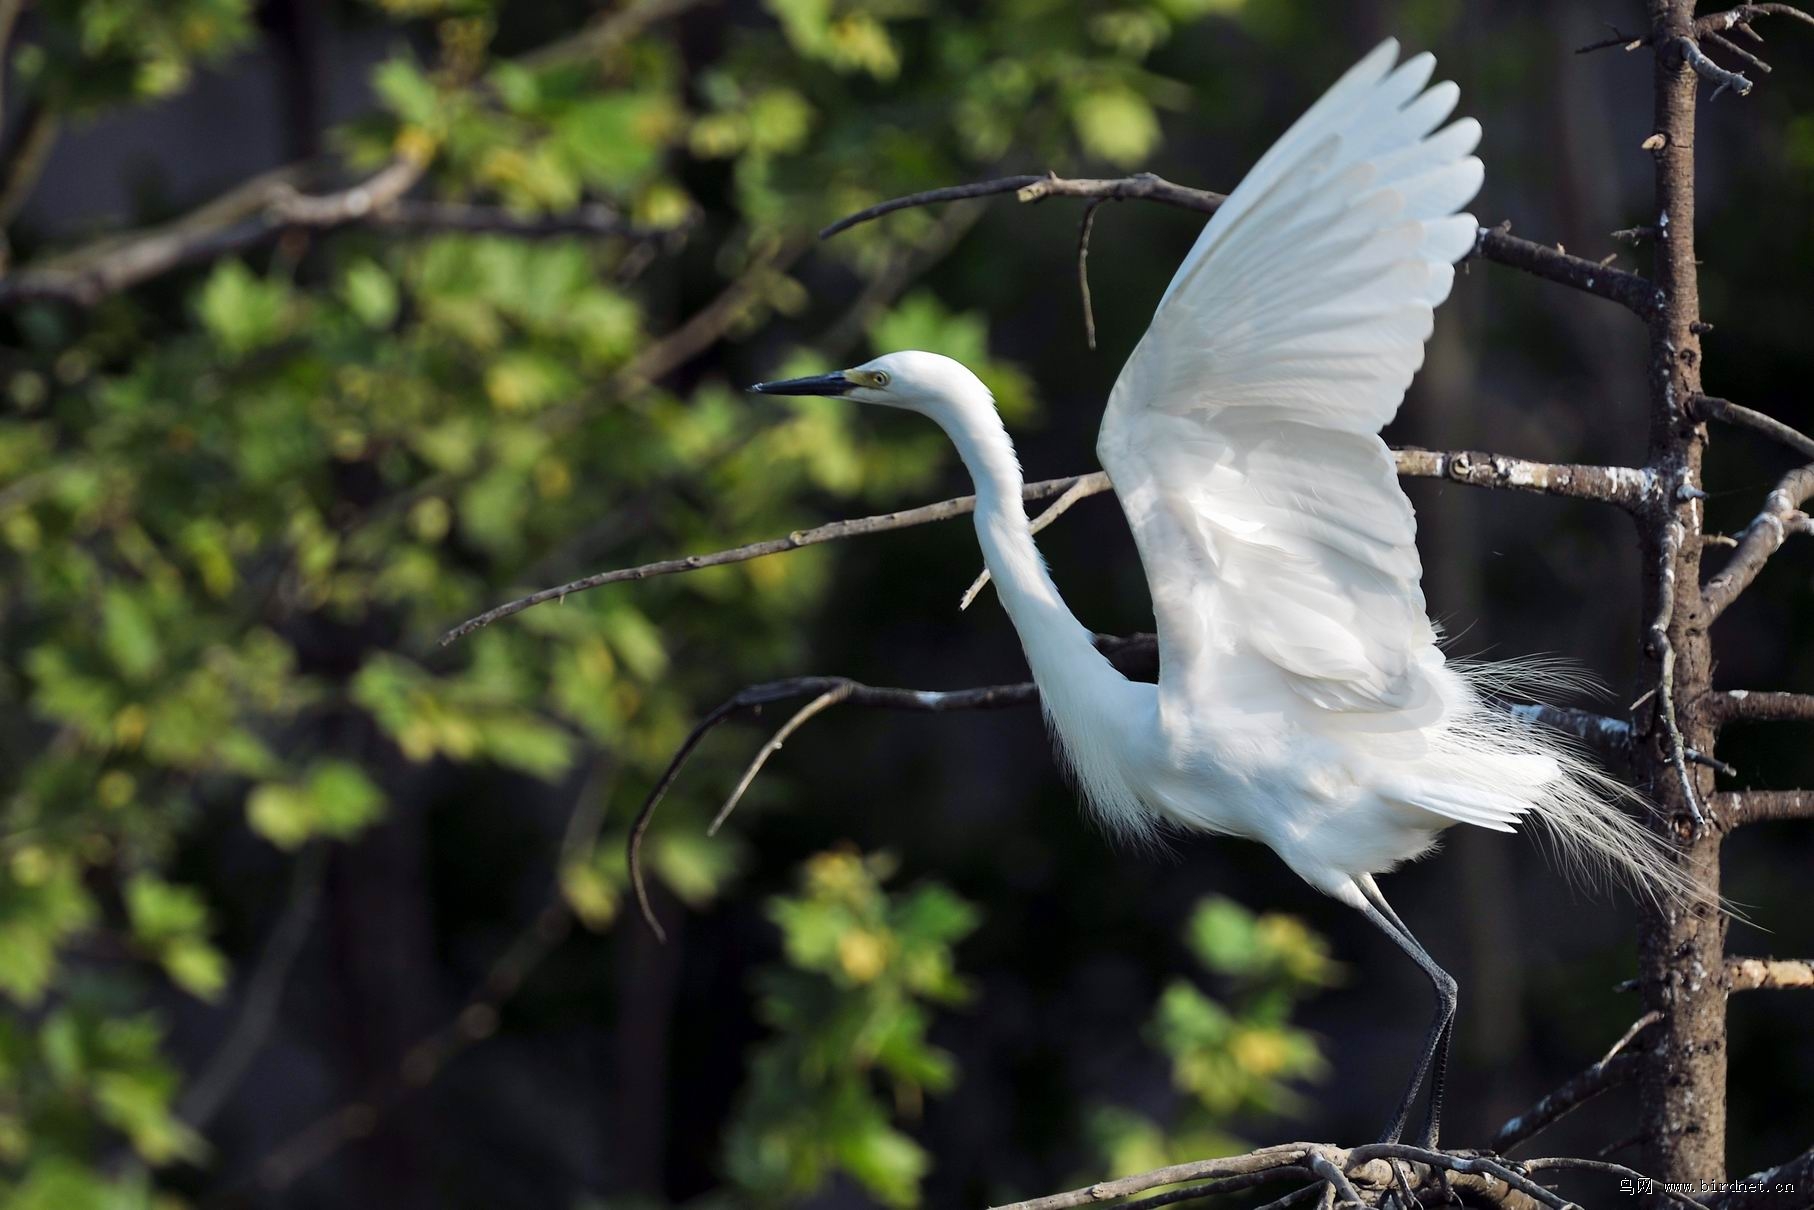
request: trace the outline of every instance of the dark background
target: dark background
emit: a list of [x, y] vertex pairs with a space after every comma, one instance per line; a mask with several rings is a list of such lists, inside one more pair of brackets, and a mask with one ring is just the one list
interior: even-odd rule
[[[1011, 1189], [1026, 1195], [1091, 1175], [1075, 1149], [1084, 1105], [1120, 1102], [1165, 1119], [1178, 1096], [1140, 1028], [1162, 983], [1189, 964], [1179, 933], [1191, 905], [1208, 891], [1301, 916], [1328, 937], [1351, 978], [1302, 1010], [1334, 1064], [1300, 1120], [1237, 1124], [1248, 1139], [1371, 1139], [1397, 1092], [1430, 1009], [1422, 976], [1360, 918], [1311, 892], [1261, 847], [1182, 840], [1167, 859], [1117, 849], [1089, 825], [1058, 774], [1034, 710], [927, 717], [843, 710], [823, 715], [777, 755], [737, 824], [758, 858], [733, 891], [703, 913], [657, 901], [673, 936], [664, 949], [635, 922], [565, 940], [505, 1009], [500, 1031], [380, 1117], [374, 1129], [270, 1206], [566, 1205], [640, 1191], [676, 1204], [714, 1187], [720, 1132], [759, 1026], [749, 1014], [748, 974], [778, 951], [762, 902], [787, 886], [799, 858], [843, 840], [900, 854], [903, 881], [936, 876], [982, 908], [985, 922], [959, 953], [979, 992], [969, 1006], [942, 1014], [933, 1037], [959, 1058], [962, 1082], [928, 1104], [918, 1133], [936, 1159], [927, 1204], [973, 1204]], [[1608, 233], [1649, 222], [1649, 54], [1571, 52], [1637, 7], [1555, 2], [1465, 7], [1452, 21], [1426, 21], [1421, 3], [1342, 4], [1299, 46], [1256, 40], [1239, 23], [1212, 18], [1180, 30], [1149, 66], [1196, 89], [1149, 168], [1179, 182], [1225, 190], [1340, 70], [1387, 32], [1434, 53], [1486, 130], [1480, 221], [1640, 269], [1648, 259]], [[412, 772], [386, 823], [329, 856], [323, 908], [293, 970], [274, 1032], [211, 1134], [218, 1180], [229, 1184], [281, 1137], [341, 1102], [449, 1012], [546, 891], [549, 848], [579, 787], [433, 766]], [[1445, 1139], [1471, 1145], [1602, 1052], [1635, 1015], [1632, 905], [1570, 886], [1527, 840], [1455, 829], [1440, 854], [1386, 881], [1394, 905], [1463, 988]], [[189, 200], [321, 145], [321, 132], [370, 105], [366, 76], [396, 36], [351, 8], [266, 5], [259, 48], [201, 76], [186, 95], [74, 128], [58, 146], [19, 228], [40, 240]], [[1560, 461], [1638, 463], [1647, 426], [1643, 329], [1616, 306], [1477, 261], [1463, 269], [1391, 440]], [[1708, 390], [1807, 428], [1814, 208], [1814, 30], [1770, 29], [1774, 71], [1752, 96], [1704, 103], [1698, 142]], [[1073, 272], [1077, 207], [999, 200], [927, 281], [950, 306], [988, 315], [992, 354], [1027, 369], [1043, 406], [1016, 434], [1029, 480], [1090, 470], [1101, 403], [1199, 220], [1135, 202], [1099, 210], [1090, 262], [1100, 349], [1085, 349]], [[1429, 606], [1462, 655], [1560, 654], [1610, 686], [1595, 708], [1622, 717], [1637, 675], [1639, 570], [1630, 527], [1618, 512], [1588, 504], [1413, 481]], [[962, 521], [844, 543], [798, 673], [844, 673], [873, 683], [944, 689], [1024, 679], [1017, 641], [989, 592], [965, 615], [954, 604], [978, 564], [973, 535]], [[1732, 1001], [1730, 1169], [1743, 1174], [1803, 1148], [1814, 1127], [1809, 1006], [1794, 992], [1754, 992]], [[1721, 686], [1796, 689], [1814, 682], [1808, 554], [1793, 539], [1717, 632]], [[1727, 892], [1756, 922], [1732, 927], [1733, 953], [1804, 954], [1814, 948], [1806, 900], [1813, 846], [1805, 823], [1743, 829], [1726, 846]], [[1107, 633], [1151, 627], [1140, 570], [1118, 510], [1098, 496], [1040, 538], [1078, 616]], [[217, 888], [227, 951], [255, 953], [281, 899], [286, 863], [252, 841], [203, 832], [180, 859], [184, 875]], [[811, 254], [795, 271], [813, 295], [808, 311], [719, 345], [682, 376], [767, 377], [786, 342], [832, 321], [857, 289], [847, 268]], [[1756, 438], [1721, 430], [1708, 466], [1709, 530], [1741, 529], [1787, 463]], [[1720, 754], [1752, 785], [1793, 787], [1814, 774], [1805, 736], [1783, 724], [1732, 730]], [[1555, 1129], [1545, 1151], [1590, 1154], [1636, 1129], [1629, 1088]], [[173, 1054], [194, 1066], [220, 1042], [224, 1014], [169, 996]], [[688, 648], [701, 711], [743, 683], [696, 644]], [[683, 16], [679, 44], [710, 44], [714, 23], [765, 19], [741, 3]], [[712, 262], [703, 248], [670, 267], [680, 297], [710, 297]], [[733, 764], [761, 741], [754, 728], [710, 741]], [[960, 466], [948, 457], [932, 498], [968, 491]], [[859, 422], [886, 438], [917, 421], [877, 414]], [[861, 1204], [840, 1185], [814, 1204]], [[525, 15], [523, 41], [552, 16]]]

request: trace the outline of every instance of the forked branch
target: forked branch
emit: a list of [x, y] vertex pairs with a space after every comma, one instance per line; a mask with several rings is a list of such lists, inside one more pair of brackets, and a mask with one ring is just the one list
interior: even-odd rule
[[1800, 507], [1814, 494], [1814, 463], [1788, 473], [1768, 496], [1763, 509], [1744, 531], [1730, 560], [1703, 587], [1703, 598], [1709, 622], [1716, 619], [1751, 585], [1772, 555], [1780, 548], [1791, 534], [1814, 534], [1814, 523]]
[[[1101, 179], [1070, 179], [1047, 175], [1019, 175], [930, 190], [890, 199], [836, 221], [819, 232], [826, 239], [857, 225], [903, 209], [1015, 192], [1021, 202], [1035, 202], [1055, 196], [1093, 201], [1146, 200], [1212, 215], [1226, 199], [1226, 195], [1179, 185], [1147, 172], [1123, 178]], [[1508, 223], [1480, 230], [1475, 247], [1475, 255], [1621, 304], [1643, 317], [1652, 315], [1660, 303], [1656, 287], [1642, 276], [1570, 254], [1558, 248], [1511, 236]]]
[[[759, 749], [712, 820], [708, 831], [715, 833], [742, 798], [769, 759], [802, 725], [826, 709], [842, 704], [885, 709], [938, 713], [1030, 706], [1038, 701], [1038, 690], [1031, 681], [958, 690], [934, 691], [870, 685], [842, 676], [812, 676], [787, 679], [746, 687], [704, 716], [684, 740], [640, 806], [629, 833], [626, 855], [630, 878], [640, 912], [651, 931], [665, 942], [665, 932], [654, 913], [641, 860], [643, 842], [655, 811], [700, 743], [722, 724], [781, 703], [807, 699]], [[1520, 705], [1510, 708], [1516, 716], [1570, 733], [1609, 750], [1623, 724], [1586, 712], [1561, 707]], [[1134, 676], [1148, 675], [1154, 669], [1158, 643], [1152, 633], [1124, 636], [1096, 635], [1096, 646], [1123, 671]]]

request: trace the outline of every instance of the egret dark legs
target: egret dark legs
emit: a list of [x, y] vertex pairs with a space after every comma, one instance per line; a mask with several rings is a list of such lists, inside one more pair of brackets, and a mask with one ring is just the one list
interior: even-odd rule
[[1362, 912], [1399, 945], [1431, 980], [1439, 1003], [1423, 1047], [1421, 1057], [1401, 1101], [1380, 1141], [1399, 1142], [1426, 1075], [1431, 1083], [1423, 1146], [1435, 1147], [1438, 1136], [1452, 1029], [1458, 1001], [1457, 982], [1432, 959], [1393, 911], [1370, 876], [1355, 880], [1369, 904]]

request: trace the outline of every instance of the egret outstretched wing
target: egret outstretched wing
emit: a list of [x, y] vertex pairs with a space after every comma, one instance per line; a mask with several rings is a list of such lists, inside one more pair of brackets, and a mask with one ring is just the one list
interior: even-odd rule
[[1443, 663], [1423, 603], [1413, 514], [1378, 431], [1395, 413], [1422, 359], [1434, 308], [1450, 293], [1454, 264], [1474, 244], [1476, 221], [1456, 211], [1473, 198], [1482, 181], [1478, 124], [1467, 118], [1437, 130], [1458, 99], [1453, 83], [1425, 88], [1434, 60], [1425, 53], [1394, 68], [1398, 45], [1389, 40], [1354, 67], [1269, 150], [1212, 218], [1178, 271], [1110, 398], [1098, 446], [1140, 548], [1154, 602], [1165, 692], [1194, 696], [1233, 672], [1273, 675], [1300, 700], [1327, 711], [1420, 713], [1438, 687], [1428, 672]]

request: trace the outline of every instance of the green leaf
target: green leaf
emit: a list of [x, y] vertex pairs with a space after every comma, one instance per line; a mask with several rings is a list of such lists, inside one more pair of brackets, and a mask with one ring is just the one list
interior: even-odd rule
[[1090, 153], [1122, 166], [1136, 165], [1150, 155], [1160, 138], [1160, 128], [1152, 106], [1142, 97], [1126, 88], [1113, 87], [1087, 93], [1073, 105], [1072, 116], [1080, 141]]
[[395, 321], [401, 302], [395, 278], [371, 259], [360, 259], [347, 266], [342, 278], [341, 293], [349, 308], [367, 327], [376, 330], [387, 330]]
[[162, 654], [156, 628], [139, 595], [122, 586], [109, 589], [102, 601], [102, 637], [109, 654], [128, 680], [139, 683], [147, 682], [162, 666]]
[[225, 260], [216, 267], [199, 293], [196, 305], [197, 314], [205, 327], [227, 353], [240, 356], [269, 344], [280, 336], [290, 301], [289, 287], [281, 281], [257, 278], [244, 263], [236, 260]]

